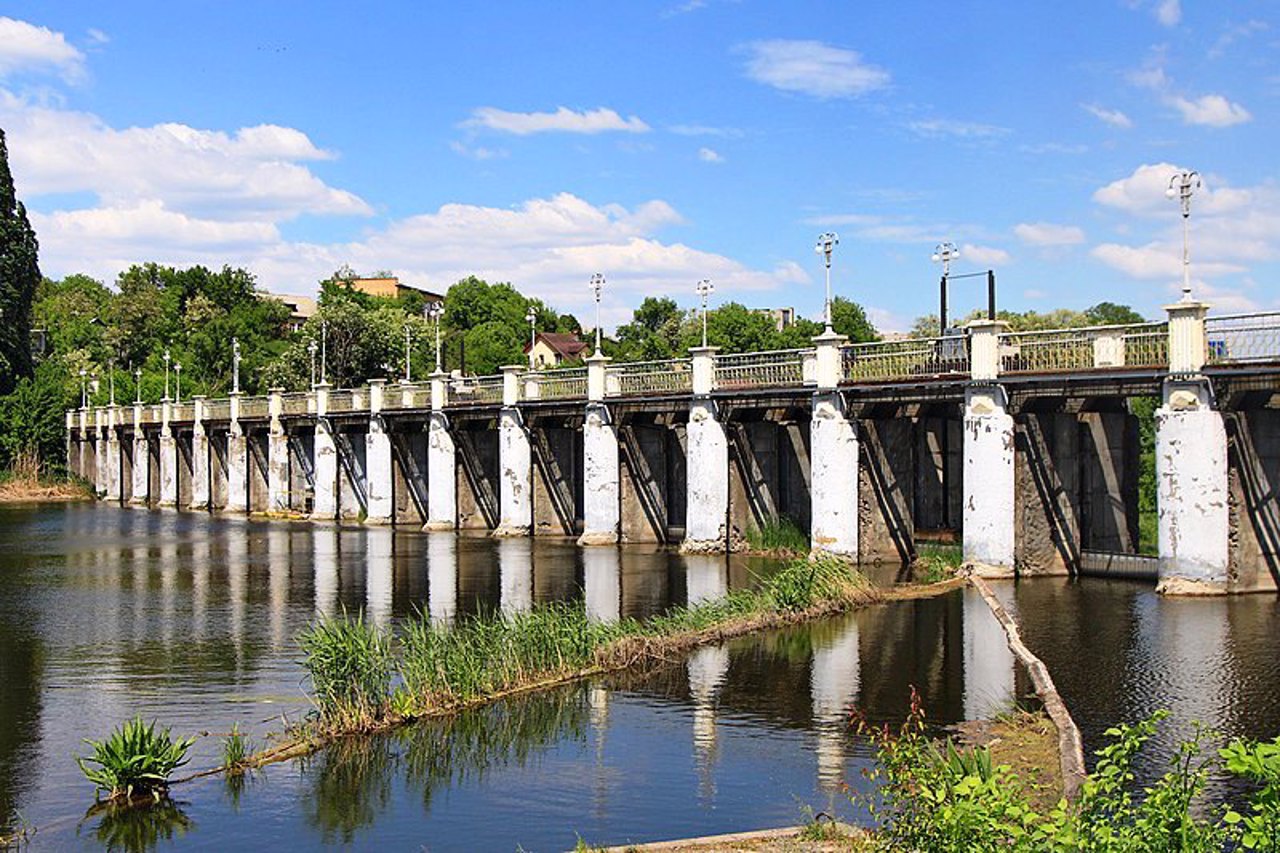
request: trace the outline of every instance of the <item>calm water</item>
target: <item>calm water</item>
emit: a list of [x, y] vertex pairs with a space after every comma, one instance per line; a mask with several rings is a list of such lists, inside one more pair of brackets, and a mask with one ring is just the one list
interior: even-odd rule
[[[308, 710], [293, 636], [317, 613], [359, 609], [389, 625], [418, 607], [443, 620], [485, 608], [519, 609], [544, 600], [582, 600], [598, 617], [643, 616], [740, 586], [771, 566], [637, 548], [579, 550], [568, 542], [488, 539], [121, 509], [103, 505], [0, 509], [0, 812], [37, 827], [35, 848], [279, 846], [455, 850], [554, 850], [572, 847], [578, 835], [594, 843], [619, 843], [795, 823], [804, 805], [857, 817], [839, 788], [843, 779], [857, 786], [869, 752], [846, 731], [847, 712], [855, 705], [875, 720], [900, 720], [911, 684], [919, 687], [932, 716], [942, 723], [991, 714], [1028, 689], [985, 606], [971, 593], [871, 608], [829, 623], [710, 648], [642, 676], [623, 675], [498, 705], [453, 721], [425, 724], [267, 769], [234, 789], [214, 778], [176, 789], [177, 809], [121, 820], [84, 815], [93, 795], [73, 762], [83, 737], [103, 737], [119, 721], [139, 711], [183, 733], [213, 732], [197, 745], [193, 768], [217, 764], [218, 735], [237, 723], [260, 737]], [[1170, 706], [1179, 726], [1196, 717], [1228, 732], [1270, 737], [1280, 730], [1280, 616], [1274, 597], [1165, 602], [1138, 583], [1045, 581], [1000, 589], [1023, 619], [1028, 642], [1045, 658], [1091, 744], [1110, 723]]]

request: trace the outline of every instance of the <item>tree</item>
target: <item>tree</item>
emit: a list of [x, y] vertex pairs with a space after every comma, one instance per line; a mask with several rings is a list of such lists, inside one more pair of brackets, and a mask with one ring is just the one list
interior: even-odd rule
[[1088, 325], [1121, 325], [1138, 324], [1146, 322], [1145, 318], [1129, 306], [1105, 301], [1088, 308], [1083, 312]]
[[0, 394], [6, 393], [13, 388], [18, 378], [31, 376], [33, 367], [30, 340], [32, 304], [41, 279], [38, 263], [38, 242], [28, 220], [25, 206], [18, 200], [9, 166], [4, 132], [0, 129]]
[[666, 359], [672, 357], [679, 351], [681, 327], [686, 315], [671, 298], [646, 297], [635, 310], [632, 322], [619, 326], [617, 333], [618, 355], [623, 360], [633, 361]]
[[832, 301], [832, 317], [833, 327], [836, 332], [847, 337], [851, 343], [856, 343], [874, 341], [879, 337], [875, 328], [867, 318], [862, 306], [842, 296], [836, 296]]

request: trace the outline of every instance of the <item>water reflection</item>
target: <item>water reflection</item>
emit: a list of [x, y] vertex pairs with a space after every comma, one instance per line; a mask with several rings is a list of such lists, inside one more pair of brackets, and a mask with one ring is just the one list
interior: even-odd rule
[[582, 551], [585, 607], [588, 616], [601, 622], [617, 622], [622, 616], [622, 578], [617, 549], [605, 547], [592, 547]]
[[699, 778], [699, 792], [702, 797], [709, 800], [713, 798], [716, 790], [713, 770], [715, 762], [717, 741], [716, 705], [719, 691], [727, 676], [730, 660], [729, 650], [724, 644], [698, 648], [688, 657], [687, 664], [690, 697], [693, 703], [693, 743]]
[[[987, 719], [1011, 709], [1016, 702], [1015, 683], [1015, 659], [1009, 648], [1004, 630], [978, 591], [967, 587], [961, 591], [963, 606], [963, 646], [965, 685], [964, 692], [964, 713], [967, 720]], [[991, 588], [1006, 607], [1012, 599], [1012, 584], [994, 582]]]
[[393, 533], [389, 527], [372, 527], [367, 530], [365, 538], [366, 614], [374, 625], [384, 628], [390, 625], [393, 603], [393, 560], [394, 544]]
[[312, 557], [314, 577], [314, 609], [316, 614], [326, 617], [332, 617], [336, 614], [339, 588], [339, 575], [338, 530], [333, 527], [316, 527], [312, 535]]
[[846, 737], [848, 732], [850, 712], [856, 700], [860, 684], [861, 667], [858, 620], [852, 617], [845, 620], [832, 635], [816, 642], [812, 654], [811, 687], [812, 713], [818, 741], [817, 750], [818, 775], [821, 787], [829, 791], [837, 790], [844, 779]]
[[428, 611], [430, 620], [442, 625], [452, 625], [457, 611], [458, 593], [457, 537], [450, 533], [437, 532], [428, 534], [427, 556], [428, 596]]
[[111, 804], [94, 805], [86, 815], [79, 831], [84, 832], [84, 823], [97, 822], [88, 828], [96, 842], [107, 850], [140, 853], [154, 850], [161, 841], [169, 842], [182, 837], [196, 827], [179, 803], [165, 797], [159, 801], [131, 806], [119, 806]]
[[529, 611], [533, 606], [533, 544], [530, 538], [502, 538], [497, 541], [497, 551], [500, 579], [500, 607], [502, 612], [509, 615]]

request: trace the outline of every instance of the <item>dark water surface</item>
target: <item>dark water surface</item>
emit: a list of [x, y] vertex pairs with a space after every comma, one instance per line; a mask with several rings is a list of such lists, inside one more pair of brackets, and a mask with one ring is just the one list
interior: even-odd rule
[[[578, 835], [596, 845], [795, 824], [804, 805], [857, 818], [839, 783], [858, 785], [869, 751], [847, 732], [847, 712], [856, 705], [874, 720], [901, 720], [913, 683], [939, 723], [990, 715], [1028, 689], [983, 603], [972, 593], [873, 607], [827, 623], [708, 648], [644, 675], [618, 675], [326, 750], [306, 760], [273, 766], [233, 787], [216, 777], [174, 789], [178, 807], [145, 815], [84, 817], [93, 795], [73, 762], [83, 737], [101, 737], [136, 712], [186, 733], [224, 733], [236, 722], [259, 738], [307, 711], [294, 636], [316, 614], [361, 609], [387, 625], [420, 607], [441, 620], [485, 608], [521, 609], [541, 600], [581, 600], [600, 618], [649, 615], [672, 605], [713, 597], [773, 568], [765, 562], [688, 557], [646, 547], [583, 549], [555, 540], [507, 540], [143, 511], [86, 504], [0, 510], [0, 812], [7, 824], [34, 825], [33, 848], [248, 847], [539, 851], [572, 848]], [[1021, 615], [1029, 644], [1044, 656], [1092, 746], [1109, 724], [1170, 706], [1179, 726], [1196, 717], [1227, 731], [1269, 737], [1280, 731], [1280, 616], [1274, 597], [1189, 602], [1160, 600], [1147, 585], [1045, 580], [1005, 586], [999, 591]], [[210, 735], [196, 745], [193, 769], [218, 764], [219, 738]]]

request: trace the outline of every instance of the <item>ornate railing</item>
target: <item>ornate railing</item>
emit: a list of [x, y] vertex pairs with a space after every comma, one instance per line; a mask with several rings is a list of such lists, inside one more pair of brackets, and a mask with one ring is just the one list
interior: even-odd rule
[[1280, 361], [1280, 311], [1245, 314], [1212, 316], [1206, 319], [1206, 330], [1209, 362], [1213, 364], [1224, 364], [1271, 361]]
[[526, 382], [536, 383], [538, 399], [572, 399], [585, 398], [587, 394], [587, 367], [579, 367], [526, 374]]
[[807, 350], [801, 349], [786, 350], [717, 356], [715, 360], [714, 387], [718, 390], [746, 389], [769, 387], [796, 386], [804, 383], [804, 363]]
[[610, 367], [607, 374], [606, 387], [609, 396], [621, 396], [689, 393], [692, 389], [692, 362], [690, 358], [655, 361], [623, 363]]
[[1050, 373], [1121, 367], [1160, 367], [1168, 362], [1167, 323], [1147, 323], [1141, 324], [1023, 332], [1007, 332], [1000, 335], [999, 346], [1002, 373]]
[[877, 382], [970, 373], [967, 337], [958, 335], [935, 338], [908, 339], [846, 345], [843, 349], [843, 379], [854, 382]]
[[455, 380], [449, 386], [448, 401], [450, 405], [489, 404], [501, 403], [503, 399], [503, 376], [499, 375], [489, 376], [464, 378]]
[[330, 391], [327, 398], [326, 414], [336, 414], [349, 413], [357, 410], [354, 399], [355, 395], [352, 390], [343, 389]]

